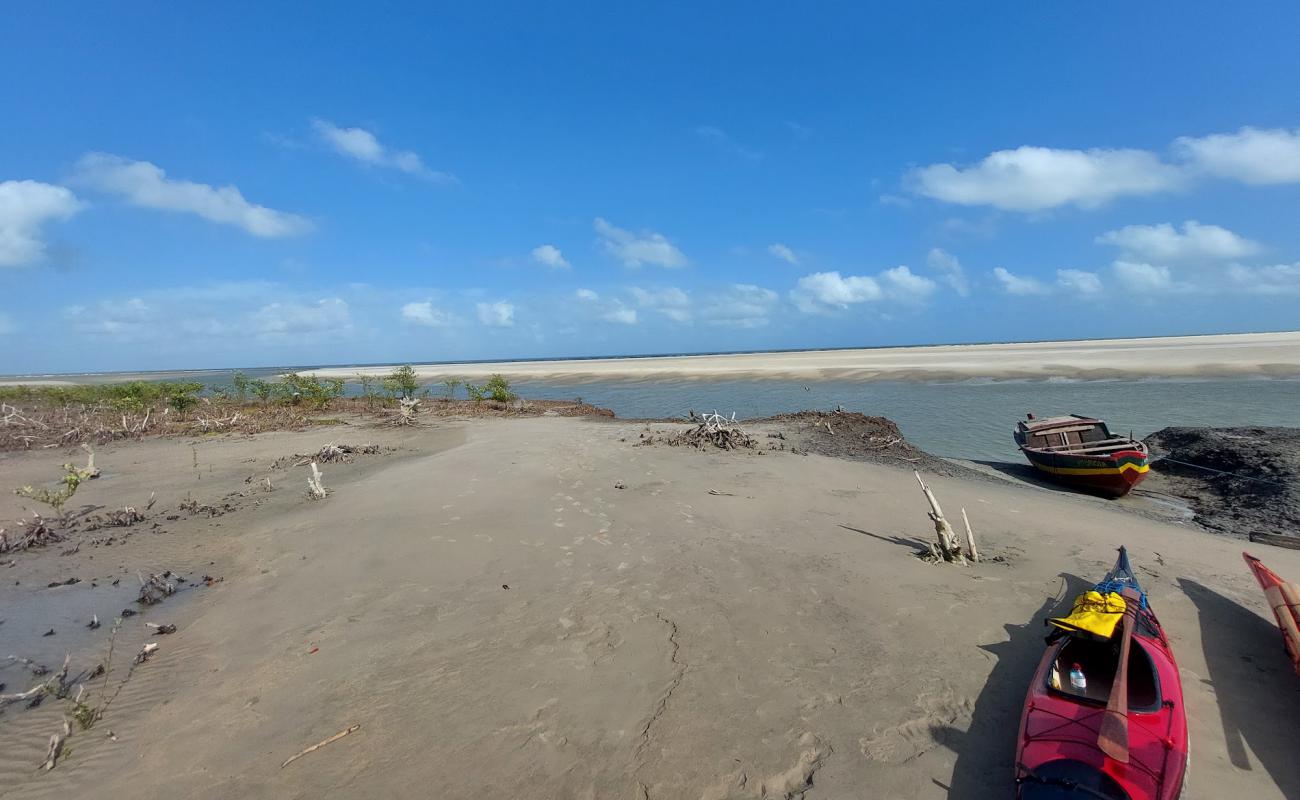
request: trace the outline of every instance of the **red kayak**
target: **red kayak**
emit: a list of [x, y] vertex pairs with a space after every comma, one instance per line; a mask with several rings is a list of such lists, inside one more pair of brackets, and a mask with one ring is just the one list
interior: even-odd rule
[[1081, 631], [1054, 633], [1030, 685], [1020, 726], [1016, 766], [1016, 797], [1022, 800], [1175, 800], [1182, 792], [1189, 759], [1188, 729], [1178, 668], [1164, 633], [1132, 571], [1125, 548], [1121, 547], [1115, 566], [1094, 589], [1104, 596], [1111, 592], [1123, 594], [1127, 608], [1109, 640]]
[[1288, 583], [1261, 563], [1257, 558], [1243, 552], [1243, 556], [1259, 583], [1274, 614], [1283, 636], [1286, 649], [1296, 671], [1300, 674], [1300, 586]]

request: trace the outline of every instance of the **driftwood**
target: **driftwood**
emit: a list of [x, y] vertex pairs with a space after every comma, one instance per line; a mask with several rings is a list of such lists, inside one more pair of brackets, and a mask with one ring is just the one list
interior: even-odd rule
[[162, 635], [171, 634], [176, 632], [177, 628], [176, 624], [159, 624], [146, 622], [145, 625], [153, 629], [157, 635]]
[[309, 498], [318, 500], [323, 499], [327, 496], [328, 490], [323, 485], [322, 480], [323, 476], [314, 460], [310, 464], [312, 475], [307, 479], [308, 493]]
[[[737, 423], [734, 412], [729, 419], [717, 413], [698, 415], [691, 411], [691, 420], [699, 420], [695, 427], [670, 435], [662, 437], [660, 441], [671, 446], [687, 446], [699, 449], [714, 447], [725, 450], [750, 449], [757, 447], [758, 441], [743, 431]], [[653, 436], [646, 436], [640, 444], [652, 444], [656, 441]]]
[[1249, 533], [1249, 540], [1252, 542], [1262, 543], [1292, 549], [1300, 550], [1300, 536], [1292, 536], [1281, 534], [1259, 533]]
[[161, 574], [151, 574], [147, 580], [142, 575], [138, 575], [141, 586], [137, 602], [144, 605], [152, 605], [160, 602], [167, 597], [175, 593], [176, 589], [175, 584], [168, 581], [174, 575], [169, 570]]
[[49, 742], [46, 758], [39, 768], [47, 771], [53, 769], [57, 764], [58, 759], [62, 753], [65, 740], [71, 735], [71, 727], [69, 721], [65, 718], [63, 721], [61, 731], [52, 735]]
[[921, 477], [918, 470], [913, 472], [930, 506], [928, 515], [934, 524], [937, 538], [937, 546], [932, 546], [932, 553], [936, 560], [954, 563], [965, 563], [965, 558], [962, 553], [954, 531], [944, 516], [941, 508], [936, 497]]
[[65, 540], [64, 536], [47, 524], [44, 518], [32, 511], [32, 519], [19, 520], [17, 529], [11, 532], [4, 528], [0, 528], [0, 553], [29, 549], [33, 547], [40, 547]]
[[420, 402], [420, 400], [413, 398], [400, 398], [397, 416], [392, 420], [392, 424], [399, 426], [409, 426], [417, 424], [416, 416]]
[[314, 745], [308, 747], [284, 761], [281, 766], [284, 768], [294, 761], [312, 752], [344, 737], [359, 729], [361, 724], [355, 724]]
[[964, 506], [961, 510], [962, 517], [965, 527], [967, 546], [967, 556], [973, 562], [978, 562], [980, 561], [972, 528]]
[[133, 666], [146, 662], [160, 647], [157, 643], [146, 643], [137, 654], [133, 662]]

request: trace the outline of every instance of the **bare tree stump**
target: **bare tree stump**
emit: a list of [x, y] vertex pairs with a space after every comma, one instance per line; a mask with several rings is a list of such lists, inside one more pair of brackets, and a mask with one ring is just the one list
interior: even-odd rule
[[929, 504], [931, 509], [928, 515], [934, 524], [937, 538], [938, 554], [944, 562], [957, 563], [965, 563], [966, 560], [962, 553], [953, 529], [944, 516], [938, 501], [931, 490], [921, 477], [918, 470], [913, 472]]

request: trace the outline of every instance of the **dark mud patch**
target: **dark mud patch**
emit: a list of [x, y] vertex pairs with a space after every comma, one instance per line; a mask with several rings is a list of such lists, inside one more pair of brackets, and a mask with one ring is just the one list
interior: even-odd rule
[[1268, 427], [1212, 428], [1194, 427], [1167, 427], [1145, 438], [1153, 454], [1155, 475], [1149, 482], [1156, 488], [1187, 500], [1199, 525], [1212, 531], [1243, 537], [1258, 533], [1296, 537], [1295, 545], [1300, 546], [1300, 428]]
[[927, 453], [906, 440], [896, 424], [888, 418], [847, 411], [803, 411], [748, 421], [750, 425], [780, 434], [788, 450], [918, 470], [933, 474], [956, 477], [988, 477], [971, 469]]

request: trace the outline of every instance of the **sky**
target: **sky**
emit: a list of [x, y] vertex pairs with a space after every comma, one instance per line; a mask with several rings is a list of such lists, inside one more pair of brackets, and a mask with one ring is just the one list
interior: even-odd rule
[[1300, 328], [1300, 46], [1300, 6], [1285, 2], [1005, 3], [628, 3], [314, 4], [309, 12], [270, 4], [68, 3], [11, 5], [0, 29], [0, 374], [645, 354], [1238, 332]]

